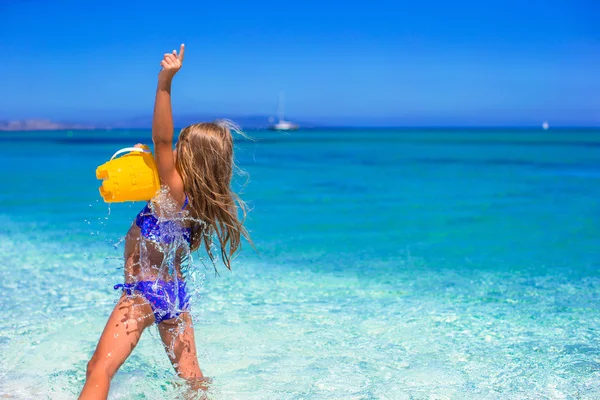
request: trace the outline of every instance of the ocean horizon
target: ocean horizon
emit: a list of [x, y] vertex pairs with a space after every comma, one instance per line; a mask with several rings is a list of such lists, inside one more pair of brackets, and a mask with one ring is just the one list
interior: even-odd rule
[[[424, 131], [432, 130], [447, 131], [463, 130], [483, 132], [496, 130], [519, 131], [534, 131], [550, 133], [557, 131], [573, 130], [596, 131], [600, 129], [600, 125], [588, 124], [570, 124], [558, 125], [545, 129], [541, 126], [530, 124], [511, 125], [481, 124], [483, 125], [473, 124], [425, 125], [412, 125], [392, 124], [388, 125], [366, 124], [349, 125], [342, 124], [338, 125], [316, 125], [300, 126], [299, 131], [342, 130], [373, 130]], [[8, 130], [0, 130], [0, 132], [51, 132], [74, 131], [86, 132], [93, 131], [146, 131], [152, 128], [149, 126], [135, 127], [137, 126], [123, 126], [111, 127], [103, 126], [101, 127], [79, 128], [24, 129]], [[260, 126], [247, 126], [239, 125], [243, 130], [258, 131], [271, 131], [268, 125]], [[179, 130], [188, 125], [176, 124], [174, 129]], [[237, 122], [234, 118], [232, 121]]]

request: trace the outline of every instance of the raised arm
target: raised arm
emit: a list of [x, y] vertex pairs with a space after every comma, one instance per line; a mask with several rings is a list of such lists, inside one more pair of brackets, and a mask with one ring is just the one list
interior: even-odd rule
[[182, 203], [185, 197], [184, 192], [183, 183], [181, 178], [175, 167], [175, 157], [173, 149], [173, 141], [174, 129], [171, 104], [171, 87], [172, 79], [182, 66], [184, 55], [184, 45], [182, 44], [178, 55], [174, 49], [172, 53], [165, 54], [164, 58], [161, 62], [162, 69], [159, 74], [154, 110], [152, 129], [152, 137], [155, 149], [155, 156], [161, 184], [168, 186], [172, 197], [177, 201]]

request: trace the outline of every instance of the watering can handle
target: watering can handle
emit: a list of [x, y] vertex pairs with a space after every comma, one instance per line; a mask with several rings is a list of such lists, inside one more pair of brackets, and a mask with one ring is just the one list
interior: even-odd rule
[[138, 152], [144, 152], [148, 153], [151, 151], [142, 148], [136, 147], [128, 147], [117, 151], [111, 158], [112, 161], [117, 155], [118, 155], [125, 152], [137, 151]]

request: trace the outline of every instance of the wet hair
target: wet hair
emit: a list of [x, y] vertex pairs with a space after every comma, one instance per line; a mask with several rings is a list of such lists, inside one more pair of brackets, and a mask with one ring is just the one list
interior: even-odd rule
[[[232, 121], [218, 120], [214, 122], [206, 122], [191, 125], [181, 130], [176, 146], [176, 169], [182, 178], [185, 192], [189, 199], [189, 208], [190, 216], [196, 222], [192, 222], [192, 251], [196, 250], [203, 244], [214, 265], [214, 256], [211, 250], [214, 237], [218, 242], [221, 259], [225, 266], [231, 270], [231, 259], [241, 247], [242, 237], [252, 244], [248, 233], [243, 224], [247, 211], [245, 204], [230, 187], [235, 166], [233, 154], [233, 143], [232, 130], [241, 133], [241, 131]], [[242, 214], [242, 220], [237, 216], [240, 210]]]

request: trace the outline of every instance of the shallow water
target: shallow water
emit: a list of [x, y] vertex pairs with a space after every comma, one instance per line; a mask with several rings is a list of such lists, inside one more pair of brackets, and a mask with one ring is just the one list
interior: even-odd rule
[[[230, 273], [222, 268], [218, 278], [200, 253], [194, 258], [200, 272], [194, 283], [193, 308], [201, 367], [214, 381], [212, 399], [600, 399], [599, 288], [600, 131], [384, 131], [299, 131], [289, 135], [250, 131], [257, 141], [237, 143], [237, 162], [251, 177], [242, 194], [252, 208], [247, 222], [259, 253], [247, 246]], [[0, 395], [18, 399], [75, 399], [85, 379], [85, 367], [118, 295], [111, 286], [122, 281], [121, 239], [143, 203], [106, 205], [99, 198], [94, 170], [119, 148], [151, 140], [149, 131], [111, 132], [0, 133], [0, 273], [0, 309], [7, 310], [0, 323]], [[162, 399], [179, 397], [175, 375], [152, 327], [114, 379], [110, 399]]]

